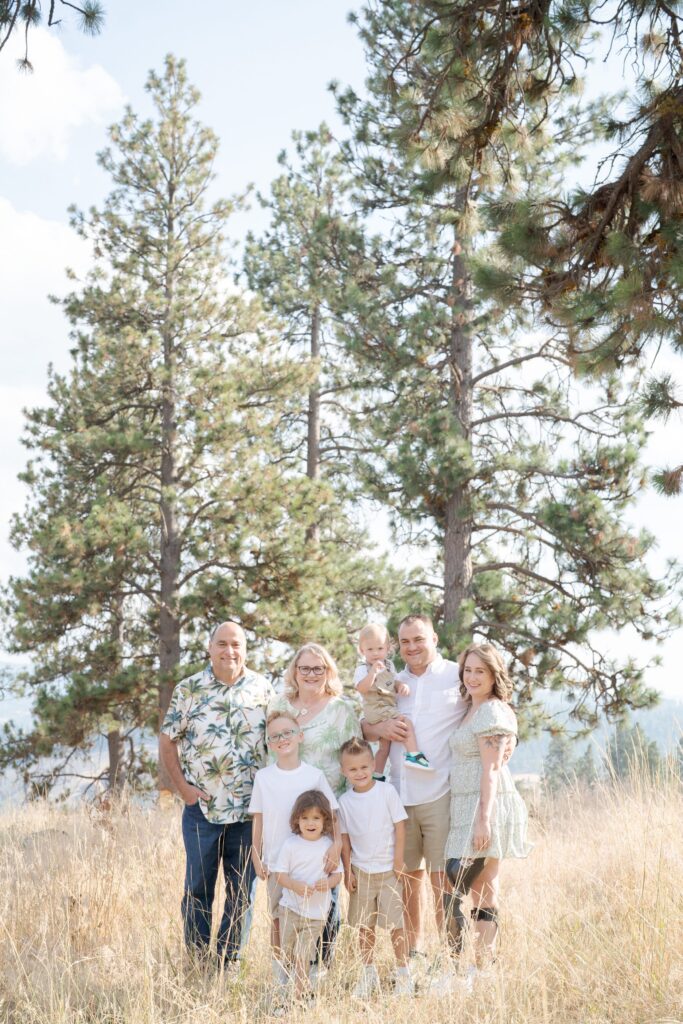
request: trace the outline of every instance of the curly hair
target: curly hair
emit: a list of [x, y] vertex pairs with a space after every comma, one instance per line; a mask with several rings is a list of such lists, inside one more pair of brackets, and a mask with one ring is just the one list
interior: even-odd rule
[[513, 688], [505, 663], [501, 654], [492, 644], [486, 643], [478, 644], [473, 642], [459, 655], [458, 662], [460, 681], [460, 693], [465, 700], [471, 703], [471, 698], [463, 682], [465, 662], [469, 654], [474, 654], [479, 657], [493, 675], [494, 682], [492, 696], [506, 703], [510, 702], [512, 696]]
[[332, 836], [334, 827], [332, 810], [328, 798], [320, 790], [308, 790], [300, 794], [293, 807], [289, 822], [291, 831], [296, 835], [300, 835], [299, 820], [304, 812], [314, 809], [320, 811], [323, 818], [323, 835]]
[[287, 698], [297, 697], [299, 692], [296, 676], [296, 667], [301, 656], [305, 653], [313, 654], [321, 660], [326, 670], [324, 687], [325, 693], [331, 696], [339, 696], [342, 692], [342, 685], [340, 681], [336, 664], [330, 654], [323, 646], [316, 643], [307, 643], [298, 650], [289, 664], [284, 674], [285, 694]]

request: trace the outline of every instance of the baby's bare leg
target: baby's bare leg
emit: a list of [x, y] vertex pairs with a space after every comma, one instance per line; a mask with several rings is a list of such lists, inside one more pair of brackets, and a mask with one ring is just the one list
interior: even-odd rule
[[409, 753], [415, 753], [419, 751], [416, 735], [412, 721], [405, 716], [401, 715], [400, 717], [407, 729], [406, 737], [402, 744]]
[[376, 774], [383, 775], [390, 750], [390, 741], [386, 739], [379, 739], [379, 746], [375, 758], [375, 770]]

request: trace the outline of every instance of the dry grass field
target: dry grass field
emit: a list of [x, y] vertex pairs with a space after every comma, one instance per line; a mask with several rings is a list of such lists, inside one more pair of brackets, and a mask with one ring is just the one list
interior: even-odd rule
[[[439, 998], [425, 991], [413, 999], [394, 999], [388, 993], [360, 1006], [349, 997], [358, 970], [352, 932], [344, 927], [335, 964], [313, 1009], [291, 1013], [288, 1019], [337, 1024], [344, 1022], [419, 1024], [456, 1020], [462, 1024], [640, 1024], [683, 1020], [683, 792], [674, 775], [652, 784], [643, 782], [624, 788], [605, 788], [585, 798], [574, 793], [536, 809], [533, 815], [534, 850], [527, 862], [506, 862], [502, 878], [502, 940], [494, 977], [473, 991]], [[184, 957], [179, 911], [183, 865], [179, 827], [180, 809], [147, 811], [132, 806], [108, 813], [34, 805], [0, 815], [0, 1020], [20, 1024], [202, 1024], [267, 1020], [272, 1006], [267, 929], [261, 892], [247, 960], [238, 979], [196, 976]], [[391, 971], [389, 944], [382, 936], [377, 961], [383, 978]], [[430, 922], [429, 952], [439, 954], [438, 939]]]

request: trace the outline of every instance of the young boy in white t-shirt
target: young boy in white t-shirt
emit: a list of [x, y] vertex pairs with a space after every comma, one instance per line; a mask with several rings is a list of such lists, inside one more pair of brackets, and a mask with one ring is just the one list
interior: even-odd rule
[[400, 878], [403, 868], [406, 812], [393, 786], [373, 779], [375, 763], [371, 746], [365, 740], [354, 738], [341, 745], [340, 754], [342, 772], [352, 787], [339, 798], [339, 810], [345, 883], [350, 895], [348, 923], [359, 928], [359, 940], [363, 972], [353, 992], [354, 998], [367, 999], [379, 985], [379, 979], [373, 960], [376, 926], [389, 928], [397, 966], [394, 977], [394, 995], [411, 995], [415, 992], [408, 965], [408, 949], [403, 924], [403, 902]]
[[300, 745], [303, 741], [303, 734], [297, 720], [290, 713], [277, 711], [270, 714], [266, 722], [267, 743], [270, 750], [275, 752], [276, 762], [256, 772], [249, 811], [253, 818], [252, 847], [252, 860], [257, 876], [267, 883], [268, 908], [271, 918], [271, 944], [273, 952], [273, 977], [280, 985], [286, 984], [288, 976], [281, 962], [280, 949], [280, 902], [283, 892], [274, 872], [274, 866], [283, 843], [291, 836], [290, 815], [297, 799], [304, 791], [319, 790], [327, 797], [333, 814], [334, 843], [340, 852], [341, 840], [336, 817], [337, 801], [322, 771], [300, 760]]

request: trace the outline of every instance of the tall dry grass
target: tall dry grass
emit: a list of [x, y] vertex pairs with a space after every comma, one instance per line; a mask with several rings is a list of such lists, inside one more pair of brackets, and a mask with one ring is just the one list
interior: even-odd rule
[[[388, 993], [360, 1006], [349, 998], [358, 967], [353, 932], [344, 927], [333, 971], [313, 1008], [304, 1015], [309, 1021], [417, 1024], [456, 1020], [465, 1024], [564, 1024], [669, 1022], [683, 1019], [683, 797], [680, 784], [672, 773], [654, 783], [642, 780], [625, 787], [605, 787], [588, 796], [573, 792], [535, 809], [532, 824], [536, 847], [528, 860], [503, 865], [500, 955], [493, 978], [468, 996], [460, 992], [441, 999], [427, 993], [412, 999], [393, 999]], [[169, 812], [128, 807], [107, 815], [35, 805], [0, 816], [0, 1019], [15, 1024], [212, 1024], [266, 1019], [272, 1007], [267, 925], [261, 892], [246, 963], [238, 980], [200, 976], [189, 970], [184, 954], [179, 912], [183, 867], [178, 808]], [[392, 966], [388, 942], [383, 935], [378, 950], [379, 972], [387, 978]], [[436, 956], [440, 945], [430, 922], [429, 951]], [[304, 1019], [294, 1011], [289, 1020]]]

